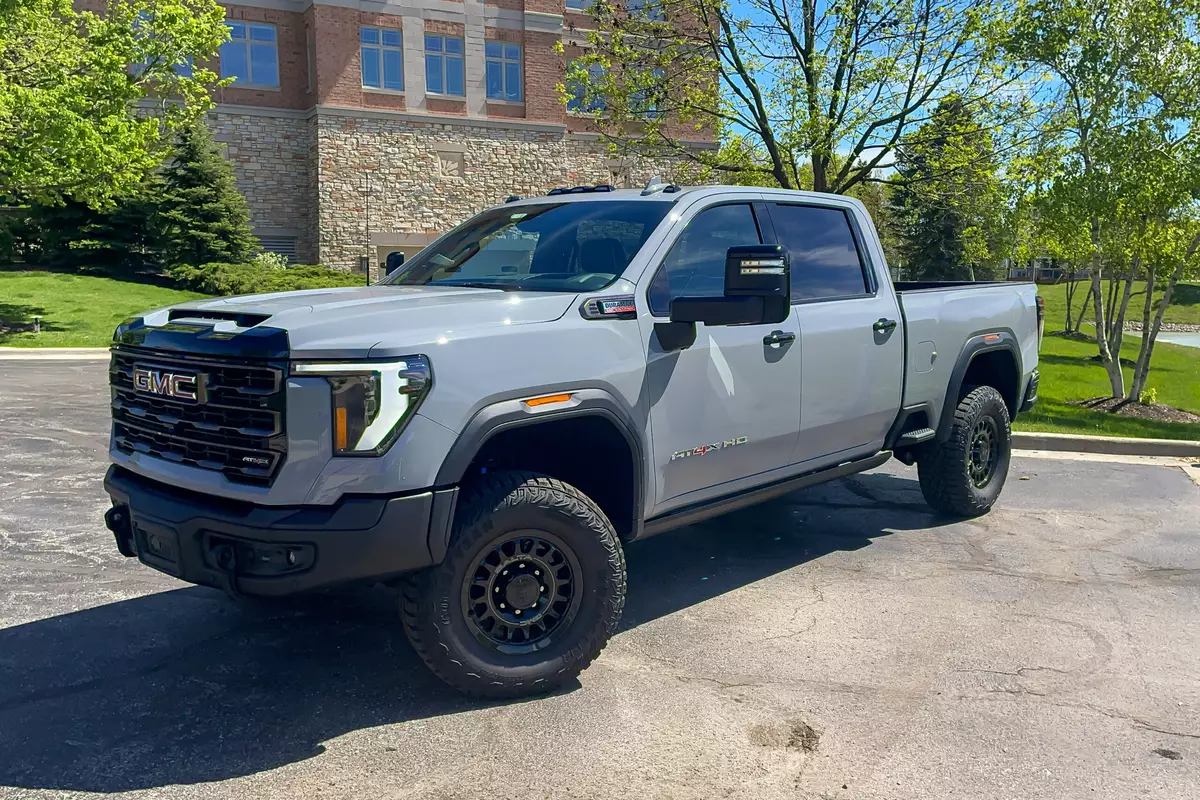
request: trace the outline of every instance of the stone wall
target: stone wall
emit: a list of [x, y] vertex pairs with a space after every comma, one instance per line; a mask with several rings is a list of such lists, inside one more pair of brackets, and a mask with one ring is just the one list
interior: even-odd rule
[[446, 123], [341, 115], [322, 112], [314, 120], [317, 157], [318, 258], [323, 265], [345, 269], [356, 268], [360, 257], [370, 254], [368, 234], [391, 233], [433, 237], [509, 195], [540, 195], [557, 186], [618, 182], [640, 187], [655, 173], [671, 179], [679, 174], [678, 163], [612, 159], [603, 143], [592, 138], [555, 130], [518, 129], [466, 122]]
[[261, 235], [292, 236], [297, 237], [297, 260], [305, 264], [316, 261], [317, 218], [313, 188], [315, 182], [309, 174], [310, 146], [309, 121], [301, 118], [235, 113], [220, 109], [209, 116], [209, 124], [217, 141], [223, 145], [233, 165], [239, 188], [246, 198], [255, 232]]

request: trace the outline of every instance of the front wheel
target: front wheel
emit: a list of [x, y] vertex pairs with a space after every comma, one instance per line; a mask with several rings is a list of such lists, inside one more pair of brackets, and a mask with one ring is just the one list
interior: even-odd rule
[[930, 506], [943, 513], [965, 517], [975, 517], [986, 513], [996, 501], [1005, 483], [1011, 456], [1011, 428], [1008, 410], [1002, 397], [994, 387], [980, 386], [969, 391], [956, 407], [950, 435], [944, 443], [929, 443], [918, 457], [918, 474], [923, 495]]
[[581, 491], [559, 480], [534, 473], [501, 471], [489, 474], [467, 490], [458, 507], [451, 543], [443, 563], [412, 576], [404, 582], [401, 610], [406, 633], [418, 654], [441, 679], [466, 693], [484, 697], [515, 697], [548, 692], [574, 678], [596, 658], [616, 629], [625, 602], [625, 559], [616, 533], [604, 513]]

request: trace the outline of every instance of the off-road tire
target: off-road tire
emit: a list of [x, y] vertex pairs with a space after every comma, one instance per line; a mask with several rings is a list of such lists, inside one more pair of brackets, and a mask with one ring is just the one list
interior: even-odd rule
[[[533, 472], [499, 471], [484, 475], [467, 488], [459, 501], [449, 548], [442, 564], [408, 576], [402, 583], [401, 614], [406, 634], [417, 653], [437, 676], [467, 694], [490, 698], [509, 698], [547, 693], [578, 676], [599, 654], [618, 627], [625, 600], [626, 572], [622, 548], [613, 526], [601, 509], [580, 490], [559, 480]], [[545, 531], [571, 551], [580, 568], [579, 600], [574, 617], [564, 622], [544, 649], [522, 654], [505, 653], [482, 641], [463, 610], [464, 582], [499, 539], [514, 531]]]
[[[919, 480], [923, 495], [929, 505], [939, 512], [960, 517], [976, 517], [987, 513], [999, 496], [1006, 479], [1011, 457], [1011, 425], [1008, 410], [1000, 393], [990, 385], [970, 388], [955, 409], [953, 423], [949, 437], [942, 443], [931, 442], [923, 448], [917, 459]], [[988, 426], [987, 416], [998, 432], [998, 458], [989, 480], [982, 487], [971, 477], [973, 437], [979, 425]]]

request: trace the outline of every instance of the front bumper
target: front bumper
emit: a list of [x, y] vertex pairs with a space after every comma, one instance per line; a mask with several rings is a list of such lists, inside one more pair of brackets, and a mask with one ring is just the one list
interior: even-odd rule
[[411, 493], [399, 496], [346, 497], [334, 506], [262, 506], [182, 490], [141, 477], [114, 464], [107, 473], [103, 484], [114, 505], [104, 517], [123, 555], [137, 557], [147, 565], [191, 583], [223, 589], [235, 594], [278, 596], [360, 582], [380, 581], [439, 562], [444, 553], [445, 536], [458, 489]]

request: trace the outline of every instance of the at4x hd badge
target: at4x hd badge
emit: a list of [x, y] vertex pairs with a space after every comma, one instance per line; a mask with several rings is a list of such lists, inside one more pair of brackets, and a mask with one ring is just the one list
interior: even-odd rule
[[675, 452], [670, 459], [672, 461], [685, 458], [701, 456], [744, 444], [748, 441], [748, 437], [742, 436], [735, 439], [730, 439], [717, 442]]

